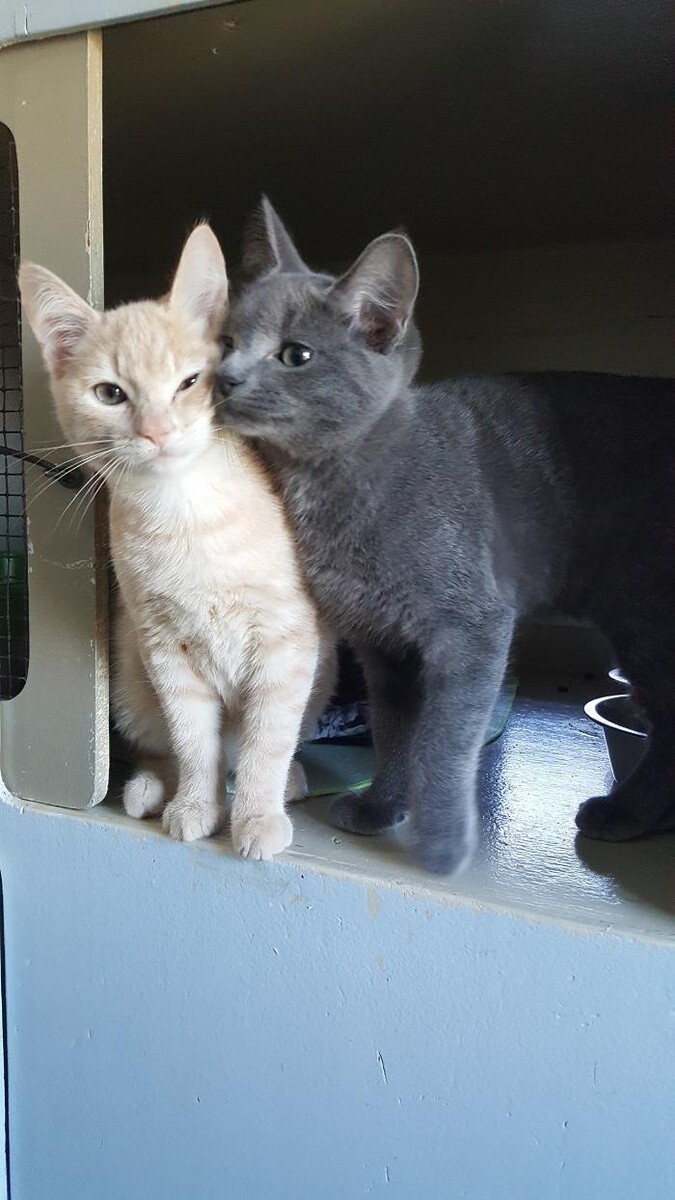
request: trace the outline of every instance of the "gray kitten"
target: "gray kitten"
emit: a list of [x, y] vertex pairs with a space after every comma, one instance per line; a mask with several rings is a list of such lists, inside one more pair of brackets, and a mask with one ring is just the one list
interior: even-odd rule
[[221, 422], [252, 440], [287, 504], [310, 589], [323, 617], [355, 648], [364, 666], [371, 702], [378, 775], [367, 794], [341, 796], [332, 808], [335, 823], [353, 832], [376, 833], [402, 820], [410, 810], [417, 857], [427, 868], [446, 873], [466, 863], [476, 839], [476, 774], [489, 714], [503, 678], [516, 618], [553, 605], [576, 617], [591, 618], [608, 635], [653, 724], [650, 751], [630, 779], [607, 796], [585, 801], [576, 823], [588, 835], [617, 841], [675, 825], [675, 396], [671, 381], [569, 373], [457, 379], [429, 386], [413, 386], [420, 348], [412, 320], [419, 273], [411, 241], [397, 232], [373, 240], [350, 270], [338, 280], [308, 270], [269, 203], [264, 202], [258, 228], [249, 238], [244, 263], [252, 277], [231, 310], [232, 347], [220, 369]]

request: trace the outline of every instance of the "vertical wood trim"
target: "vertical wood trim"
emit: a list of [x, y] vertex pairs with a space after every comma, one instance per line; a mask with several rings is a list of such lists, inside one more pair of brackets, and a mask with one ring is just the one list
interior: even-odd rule
[[[86, 808], [104, 798], [108, 778], [108, 671], [105, 558], [97, 550], [97, 528], [102, 531], [102, 518], [89, 510], [80, 522], [75, 495], [56, 484], [43, 493], [44, 475], [31, 466], [25, 470], [29, 525], [29, 569], [30, 659], [27, 685], [16, 699], [0, 705], [0, 770], [5, 787], [19, 797], [76, 808]], [[98, 31], [44, 42], [12, 47], [0, 51], [0, 116], [15, 136], [19, 175], [19, 231], [22, 257], [46, 265], [98, 306], [103, 300], [102, 160], [102, 44]], [[37, 449], [62, 442], [35, 340], [24, 322], [22, 331], [25, 446]], [[66, 450], [52, 457], [66, 458]]]

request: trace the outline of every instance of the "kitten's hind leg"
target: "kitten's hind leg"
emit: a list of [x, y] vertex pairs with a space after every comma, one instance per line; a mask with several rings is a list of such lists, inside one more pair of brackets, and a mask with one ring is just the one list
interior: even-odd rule
[[115, 621], [112, 690], [112, 708], [116, 727], [134, 752], [135, 766], [123, 789], [123, 803], [126, 813], [135, 818], [155, 817], [161, 813], [167, 798], [175, 786], [175, 763], [171, 751], [168, 731], [157, 695], [149, 679], [141, 657], [134, 627], [121, 599]]
[[[666, 621], [661, 620], [648, 628], [621, 630], [615, 641], [621, 664], [631, 681], [635, 694], [651, 725], [649, 744], [645, 754], [629, 778], [614, 786], [609, 795], [594, 797], [584, 802], [577, 812], [576, 823], [580, 831], [588, 837], [611, 841], [629, 840], [646, 834], [675, 829], [675, 641]], [[657, 631], [664, 627], [668, 630], [661, 636]]]
[[300, 733], [300, 740], [308, 739], [314, 734], [318, 720], [328, 705], [336, 689], [338, 670], [337, 647], [335, 639], [322, 632], [319, 639], [318, 658], [310, 695], [303, 716]]
[[376, 763], [376, 774], [373, 784], [362, 792], [344, 794], [337, 797], [331, 807], [331, 821], [340, 829], [362, 835], [375, 835], [403, 821], [407, 815], [409, 779], [408, 775], [410, 742], [420, 707], [419, 661], [414, 653], [395, 658], [378, 651], [369, 650], [360, 654], [367, 686]]
[[[318, 659], [311, 692], [303, 716], [300, 732], [300, 741], [311, 738], [315, 731], [318, 719], [325, 709], [334, 693], [337, 676], [337, 653], [335, 640], [323, 634], [320, 639]], [[290, 765], [285, 791], [285, 804], [293, 803], [306, 799], [308, 794], [308, 785], [304, 768], [298, 760], [294, 759]]]
[[284, 800], [285, 804], [297, 802], [307, 798], [308, 792], [308, 784], [305, 772], [303, 766], [297, 759], [293, 759], [290, 765], [284, 796]]
[[167, 768], [171, 761], [167, 759], [153, 759], [147, 755], [140, 759], [138, 764], [124, 786], [123, 793], [123, 806], [128, 815], [138, 819], [161, 816], [168, 797], [173, 789], [175, 777], [174, 772], [168, 773]]

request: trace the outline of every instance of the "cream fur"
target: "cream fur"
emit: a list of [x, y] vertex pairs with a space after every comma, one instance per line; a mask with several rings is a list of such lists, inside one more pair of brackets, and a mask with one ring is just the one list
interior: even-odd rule
[[[227, 297], [225, 265], [217, 241], [208, 227], [199, 226], [187, 241], [169, 297], [96, 313], [54, 275], [29, 263], [21, 267], [20, 280], [24, 308], [43, 351], [62, 428], [91, 471], [106, 479], [110, 498], [110, 543], [121, 599], [116, 619], [113, 706], [118, 726], [139, 751], [139, 765], [125, 789], [124, 806], [133, 817], [162, 814], [166, 831], [186, 841], [213, 833], [221, 824], [225, 768], [237, 767], [231, 826], [235, 849], [246, 857], [267, 858], [291, 844], [292, 828], [283, 803], [306, 794], [301, 765], [292, 761], [303, 724], [309, 728], [328, 699], [334, 683], [335, 652], [304, 589], [284, 512], [262, 471], [243, 443], [213, 427], [212, 385]], [[102, 381], [122, 388], [127, 401], [107, 406], [93, 391]], [[197, 375], [195, 383], [181, 391], [181, 383]]]

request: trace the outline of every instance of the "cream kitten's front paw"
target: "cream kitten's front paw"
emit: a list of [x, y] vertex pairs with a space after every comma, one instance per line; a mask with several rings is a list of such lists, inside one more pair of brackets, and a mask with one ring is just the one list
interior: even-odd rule
[[285, 803], [298, 801], [306, 798], [308, 794], [308, 785], [305, 772], [301, 763], [296, 760], [293, 760], [290, 767], [285, 794]]
[[126, 812], [129, 816], [139, 819], [159, 815], [162, 811], [165, 801], [165, 786], [161, 778], [154, 772], [148, 769], [140, 769], [133, 774], [124, 787], [123, 796], [123, 805]]
[[222, 815], [218, 805], [214, 803], [206, 803], [177, 794], [166, 806], [162, 820], [165, 831], [176, 840], [190, 841], [211, 836], [219, 827]]
[[235, 850], [240, 856], [255, 859], [269, 859], [286, 848], [291, 844], [293, 831], [291, 822], [285, 813], [275, 813], [270, 815], [248, 817], [240, 820], [234, 818], [232, 824], [232, 837]]

